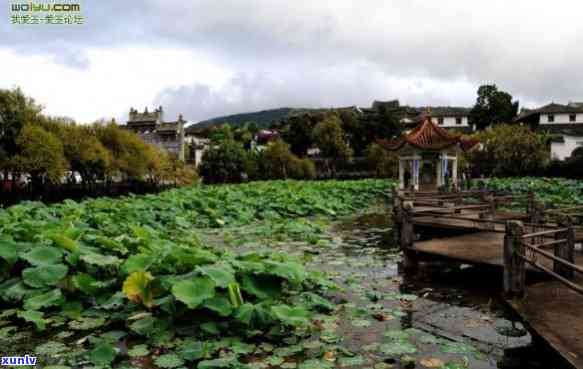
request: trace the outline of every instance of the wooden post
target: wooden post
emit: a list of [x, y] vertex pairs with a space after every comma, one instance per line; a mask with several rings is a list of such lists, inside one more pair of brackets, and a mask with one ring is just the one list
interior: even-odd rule
[[403, 266], [406, 271], [415, 271], [418, 266], [417, 254], [412, 249], [414, 238], [413, 211], [413, 202], [409, 201], [404, 201], [401, 208], [402, 209], [401, 218], [400, 246], [403, 253]]
[[533, 223], [532, 221], [535, 203], [534, 192], [530, 191], [529, 192], [527, 196], [526, 212], [531, 223]]
[[[456, 194], [456, 198], [454, 202], [454, 206], [461, 206], [463, 202], [463, 195], [461, 191], [458, 191]], [[462, 212], [460, 211], [462, 210], [458, 209], [454, 211], [458, 214]]]
[[535, 200], [533, 203], [530, 216], [530, 222], [534, 224], [539, 224], [544, 223], [544, 204], [540, 202]]
[[393, 219], [393, 230], [394, 240], [396, 244], [400, 244], [400, 234], [402, 222], [402, 214], [400, 192], [397, 188], [393, 188], [392, 193], [392, 197], [393, 207], [392, 211]]
[[504, 239], [504, 293], [511, 297], [521, 297], [524, 295], [525, 287], [525, 261], [517, 255], [524, 255], [524, 248], [521, 237], [524, 232], [524, 228], [522, 222], [518, 221], [508, 221], [506, 224], [506, 233]]
[[490, 197], [489, 201], [490, 205], [490, 212], [493, 220], [495, 219], [496, 211], [496, 199], [495, 194], [492, 194]]
[[[570, 217], [564, 217], [558, 226], [567, 228], [567, 231], [554, 234], [556, 239], [565, 239], [566, 242], [554, 246], [554, 255], [571, 263], [574, 263], [574, 244], [575, 238], [574, 229]], [[554, 260], [553, 267], [554, 272], [566, 278], [571, 279], [574, 277], [574, 270]]]

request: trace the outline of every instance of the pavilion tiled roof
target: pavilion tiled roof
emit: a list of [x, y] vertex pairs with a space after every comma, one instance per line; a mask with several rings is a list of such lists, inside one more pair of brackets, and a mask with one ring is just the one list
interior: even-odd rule
[[423, 150], [441, 150], [452, 146], [457, 145], [465, 152], [475, 146], [479, 141], [476, 139], [465, 138], [460, 134], [453, 134], [433, 123], [430, 116], [426, 115], [420, 124], [419, 124], [410, 132], [396, 139], [390, 140], [382, 139], [377, 141], [381, 146], [390, 151], [395, 151], [400, 149], [407, 144]]

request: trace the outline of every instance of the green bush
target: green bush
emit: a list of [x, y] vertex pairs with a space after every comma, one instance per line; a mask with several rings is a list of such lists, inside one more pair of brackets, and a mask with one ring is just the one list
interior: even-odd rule
[[217, 145], [210, 148], [204, 152], [200, 166], [199, 171], [204, 183], [237, 183], [242, 182], [245, 176], [245, 172], [247, 160], [247, 153], [241, 144], [229, 139], [222, 141]]
[[367, 163], [370, 169], [374, 171], [376, 176], [380, 178], [396, 178], [398, 175], [398, 154], [395, 152], [391, 152], [386, 150], [376, 143], [371, 143], [365, 151]]
[[547, 165], [549, 161], [549, 151], [546, 144], [546, 136], [535, 133], [525, 126], [500, 124], [479, 132], [474, 136], [480, 140], [481, 145], [472, 150], [464, 155], [473, 173], [488, 176], [521, 176], [539, 174]]
[[260, 161], [259, 165], [263, 168], [264, 175], [266, 179], [285, 179], [289, 178], [300, 179], [311, 179], [316, 177], [316, 169], [314, 163], [308, 159], [300, 159], [291, 152], [289, 145], [282, 140], [276, 140], [268, 145], [264, 152], [260, 156]]
[[294, 156], [289, 163], [289, 173], [291, 178], [298, 179], [312, 179], [316, 177], [316, 169], [314, 163], [309, 159], [300, 159]]

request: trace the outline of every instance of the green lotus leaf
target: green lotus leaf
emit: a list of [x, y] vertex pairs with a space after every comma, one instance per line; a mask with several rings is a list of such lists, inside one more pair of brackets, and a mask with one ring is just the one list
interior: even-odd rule
[[311, 313], [302, 307], [292, 307], [288, 305], [278, 305], [272, 307], [272, 311], [277, 318], [283, 323], [287, 325], [294, 326], [298, 326], [307, 325], [310, 321], [311, 317]]
[[221, 316], [226, 317], [232, 314], [233, 308], [229, 300], [226, 296], [216, 296], [205, 300], [202, 306], [209, 309], [214, 311]]
[[26, 299], [24, 303], [24, 308], [27, 310], [38, 310], [44, 307], [50, 306], [61, 305], [64, 301], [64, 299], [60, 289], [55, 289], [46, 293], [45, 293], [32, 296]]
[[235, 356], [231, 357], [227, 357], [210, 360], [203, 360], [197, 364], [197, 369], [208, 369], [231, 368], [235, 368], [240, 363]]
[[28, 286], [19, 278], [15, 278], [10, 280], [3, 283], [0, 288], [3, 292], [2, 297], [8, 300], [19, 301], [23, 299], [26, 296], [34, 292], [36, 290], [28, 288]]
[[47, 237], [53, 241], [55, 245], [59, 246], [71, 252], [76, 252], [79, 250], [79, 246], [78, 242], [64, 234], [60, 234], [54, 233]]
[[379, 345], [379, 351], [386, 355], [393, 356], [400, 356], [406, 354], [412, 354], [418, 351], [417, 350], [416, 347], [412, 344], [408, 342], [400, 340], [397, 340], [390, 343]]
[[207, 357], [210, 353], [210, 348], [208, 343], [199, 341], [186, 341], [180, 345], [179, 349], [179, 353], [183, 359], [190, 361], [199, 360]]
[[54, 286], [66, 276], [68, 269], [66, 265], [62, 264], [56, 264], [52, 265], [45, 265], [24, 269], [22, 273], [23, 280], [28, 286], [36, 288], [42, 288], [48, 286]]
[[61, 262], [64, 252], [61, 250], [54, 247], [46, 246], [39, 246], [30, 250], [21, 257], [31, 264], [36, 266], [45, 265], [51, 265], [56, 264]]
[[28, 310], [24, 311], [18, 311], [17, 315], [18, 317], [34, 324], [38, 330], [44, 330], [46, 326], [46, 322], [44, 318], [43, 317], [43, 313], [38, 311]]
[[142, 254], [138, 254], [134, 255], [129, 256], [123, 265], [122, 269], [124, 273], [129, 274], [139, 271], [147, 271], [150, 267], [155, 261], [155, 259], [152, 255]]
[[211, 265], [207, 266], [199, 267], [198, 270], [203, 274], [211, 278], [217, 287], [225, 288], [231, 283], [235, 282], [234, 272], [230, 266], [226, 265]]
[[172, 288], [172, 293], [176, 299], [182, 302], [191, 309], [195, 309], [204, 301], [215, 296], [215, 283], [208, 277], [196, 277], [191, 279], [186, 280], [176, 283]]
[[165, 354], [156, 358], [154, 361], [156, 365], [157, 366], [161, 368], [176, 368], [182, 366], [184, 363], [183, 359], [178, 356], [179, 355], [173, 354]]
[[251, 322], [254, 316], [255, 311], [255, 307], [253, 304], [247, 303], [243, 303], [245, 304], [240, 305], [236, 311], [235, 314], [235, 318], [239, 321], [247, 325], [249, 325]]
[[18, 245], [14, 241], [7, 239], [0, 239], [0, 257], [4, 259], [10, 266], [15, 263], [18, 257]]
[[148, 346], [143, 344], [139, 344], [141, 345], [137, 345], [133, 346], [129, 351], [128, 349], [128, 355], [131, 357], [136, 357], [145, 356], [149, 354]]
[[300, 264], [296, 262], [283, 262], [267, 261], [266, 263], [269, 267], [268, 272], [275, 275], [285, 279], [295, 284], [302, 283], [306, 279], [307, 275], [304, 267]]
[[244, 274], [242, 281], [242, 286], [245, 291], [246, 292], [255, 296], [260, 299], [278, 299], [282, 292], [281, 280], [268, 275], [261, 275]]
[[117, 257], [112, 255], [103, 255], [91, 252], [89, 252], [80, 256], [81, 260], [88, 264], [93, 265], [104, 267], [105, 266], [116, 266], [121, 264], [121, 260]]
[[102, 342], [95, 347], [89, 354], [89, 359], [94, 365], [101, 366], [107, 366], [111, 364], [117, 355], [117, 351], [115, 349], [111, 344], [106, 342]]

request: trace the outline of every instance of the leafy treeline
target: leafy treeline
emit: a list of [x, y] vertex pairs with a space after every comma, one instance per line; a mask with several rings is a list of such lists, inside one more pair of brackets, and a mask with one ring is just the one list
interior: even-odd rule
[[177, 176], [184, 179], [194, 175], [179, 162], [154, 146], [146, 143], [136, 135], [117, 126], [114, 122], [85, 125], [77, 124], [69, 119], [45, 116], [42, 112], [42, 107], [32, 99], [24, 95], [20, 88], [11, 90], [0, 90], [0, 171], [4, 180], [18, 179], [23, 175], [28, 176], [33, 185], [40, 186], [49, 183], [75, 182], [78, 177], [82, 183], [89, 184], [99, 181], [124, 181], [129, 180], [158, 182], [166, 180], [175, 180]]
[[210, 135], [212, 147], [204, 153], [200, 173], [206, 183], [239, 182], [245, 179], [257, 180], [264, 179], [283, 179], [287, 178], [304, 179], [314, 178], [317, 174], [315, 164], [308, 156], [309, 150], [318, 149], [317, 157], [324, 163], [319, 171], [327, 173], [326, 177], [335, 177], [338, 166], [351, 160], [355, 155], [368, 157], [371, 168], [363, 168], [374, 171], [380, 176], [391, 176], [394, 171], [387, 172], [387, 160], [378, 155], [380, 147], [373, 141], [377, 138], [396, 135], [401, 132], [398, 111], [384, 110], [379, 114], [380, 120], [361, 119], [355, 110], [349, 109], [319, 111], [307, 114], [296, 115], [283, 122], [278, 129], [278, 138], [270, 142], [264, 150], [257, 150], [250, 144], [257, 131], [253, 125], [245, 125], [241, 127], [233, 128], [228, 124], [215, 128]]
[[234, 252], [202, 243], [197, 236], [196, 228], [231, 226], [250, 224], [259, 220], [274, 220], [319, 215], [331, 217], [349, 214], [363, 208], [389, 188], [390, 183], [378, 180], [361, 181], [296, 182], [290, 181], [256, 183], [233, 186], [196, 186], [168, 191], [160, 194], [116, 199], [103, 198], [79, 203], [70, 200], [51, 206], [30, 202], [0, 210], [0, 299], [3, 303], [1, 338], [18, 328], [20, 336], [33, 327], [45, 343], [35, 348], [36, 352], [47, 355], [43, 360], [53, 360], [53, 364], [78, 366], [89, 361], [100, 367], [111, 365], [114, 360], [122, 366], [132, 357], [153, 354], [158, 367], [181, 366], [185, 361], [196, 362], [198, 368], [240, 368], [239, 358], [255, 351], [255, 344], [268, 341], [278, 346], [298, 328], [297, 335], [308, 334], [318, 326], [314, 323], [315, 313], [329, 311], [335, 307], [321, 295], [333, 286], [322, 273], [306, 271], [301, 261], [279, 252]]
[[[201, 173], [205, 181], [210, 183], [225, 182], [237, 182], [246, 179], [311, 178], [314, 171], [321, 177], [337, 177], [338, 167], [345, 167], [354, 157], [365, 158], [359, 171], [380, 177], [395, 177], [397, 170], [397, 154], [386, 152], [375, 142], [379, 139], [395, 138], [411, 127], [403, 124], [403, 118], [416, 118], [420, 113], [419, 109], [401, 105], [396, 101], [375, 102], [371, 108], [364, 111], [355, 108], [319, 109], [301, 113], [295, 112], [271, 127], [277, 130], [280, 140], [268, 145], [268, 155], [252, 150], [251, 142], [259, 130], [258, 124], [252, 123], [239, 125], [206, 126], [206, 133], [217, 145], [203, 157]], [[495, 85], [485, 85], [478, 89], [476, 103], [469, 113], [471, 122], [478, 130], [476, 135], [488, 143], [480, 153], [469, 155], [466, 163], [472, 164], [472, 172], [477, 174], [516, 175], [532, 173], [545, 165], [544, 152], [539, 150], [541, 140], [535, 134], [524, 129], [509, 126], [517, 112], [518, 102], [512, 100], [512, 96]], [[519, 165], [504, 164], [505, 160], [523, 159]], [[318, 166], [309, 163], [317, 149]], [[505, 137], [511, 131], [518, 135]], [[212, 120], [215, 124], [221, 120]], [[522, 147], [516, 152], [515, 147]], [[485, 128], [493, 128], [491, 132]]]
[[[513, 99], [511, 94], [498, 88], [494, 83], [489, 85], [483, 85], [478, 88], [476, 101], [470, 112], [470, 122], [479, 130], [484, 129], [491, 125], [501, 123], [511, 123], [518, 113], [519, 102]], [[331, 109], [321, 109], [291, 108], [286, 107], [282, 108], [264, 110], [250, 113], [243, 113], [217, 117], [206, 120], [187, 127], [187, 133], [206, 133], [215, 127], [223, 124], [228, 123], [233, 127], [242, 127], [248, 124], [252, 124], [261, 129], [276, 127], [287, 120], [295, 116], [306, 114], [316, 114], [320, 112], [324, 112]], [[386, 109], [386, 104], [380, 109]]]

